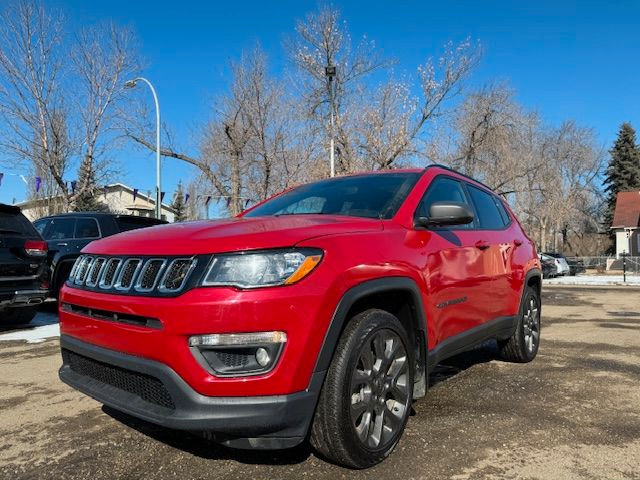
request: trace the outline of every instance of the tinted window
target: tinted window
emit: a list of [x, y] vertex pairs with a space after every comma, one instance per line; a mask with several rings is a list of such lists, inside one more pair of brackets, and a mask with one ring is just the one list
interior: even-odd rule
[[78, 218], [76, 221], [75, 234], [75, 238], [96, 238], [100, 237], [98, 225], [96, 220], [92, 218]]
[[41, 236], [44, 236], [44, 232], [47, 226], [50, 222], [50, 219], [41, 219], [34, 222], [33, 223], [34, 226], [38, 232]]
[[485, 229], [495, 230], [504, 228], [505, 224], [496, 203], [494, 196], [478, 188], [469, 185], [468, 188], [469, 192], [476, 209], [478, 228]]
[[257, 207], [246, 214], [246, 217], [305, 214], [327, 214], [389, 219], [394, 215], [422, 173], [407, 172], [395, 173], [353, 176], [331, 179], [301, 186], [274, 198]]
[[502, 201], [498, 198], [494, 196], [493, 199], [496, 204], [497, 207], [502, 219], [505, 226], [509, 224], [511, 220], [507, 211]]
[[[429, 217], [429, 210], [431, 205], [436, 202], [453, 202], [468, 203], [464, 191], [460, 182], [448, 177], [437, 177], [428, 188], [426, 193], [421, 202], [418, 209], [418, 216], [423, 217]], [[471, 224], [465, 225], [455, 226], [456, 229], [463, 228], [470, 228]]]
[[31, 236], [36, 235], [34, 227], [22, 213], [16, 213], [0, 211], [0, 235]]
[[74, 235], [75, 218], [54, 218], [44, 232], [44, 236], [45, 240], [53, 240], [72, 239]]

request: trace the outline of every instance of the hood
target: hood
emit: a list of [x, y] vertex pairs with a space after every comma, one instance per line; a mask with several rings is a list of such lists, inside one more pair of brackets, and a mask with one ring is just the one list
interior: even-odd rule
[[211, 220], [169, 224], [134, 230], [95, 241], [83, 249], [83, 253], [114, 255], [190, 255], [285, 247], [291, 247], [304, 240], [321, 236], [383, 230], [382, 221], [373, 219], [328, 215], [291, 215], [275, 217], [235, 218], [219, 220]]

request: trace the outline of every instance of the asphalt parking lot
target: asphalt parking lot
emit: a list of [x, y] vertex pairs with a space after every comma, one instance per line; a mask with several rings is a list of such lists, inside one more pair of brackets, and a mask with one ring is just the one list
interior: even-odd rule
[[60, 363], [57, 338], [33, 344], [22, 341], [0, 341], [0, 479], [171, 479], [304, 478], [501, 479], [640, 479], [640, 288], [546, 287], [543, 295], [542, 344], [536, 361], [525, 366], [497, 361], [495, 345], [490, 342], [467, 354], [450, 359], [432, 374], [429, 395], [414, 404], [415, 412], [395, 453], [382, 464], [367, 471], [353, 472], [325, 462], [306, 446], [283, 452], [251, 452], [226, 449], [190, 434], [170, 431], [144, 423], [105, 408], [59, 382], [56, 371]]

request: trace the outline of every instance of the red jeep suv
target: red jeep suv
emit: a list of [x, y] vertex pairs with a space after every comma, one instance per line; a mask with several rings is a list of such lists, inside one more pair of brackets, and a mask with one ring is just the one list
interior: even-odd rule
[[535, 357], [539, 346], [541, 269], [535, 248], [506, 204], [486, 186], [443, 166], [419, 169], [352, 175], [311, 183], [284, 192], [231, 219], [173, 224], [128, 232], [96, 241], [85, 247], [61, 293], [60, 312], [62, 361], [60, 379], [110, 407], [168, 428], [205, 432], [215, 440], [231, 447], [273, 449], [291, 447], [307, 439], [328, 460], [359, 469], [378, 463], [392, 451], [404, 430], [414, 399], [426, 395], [429, 373], [440, 360], [496, 338], [502, 356], [509, 361], [528, 362]]

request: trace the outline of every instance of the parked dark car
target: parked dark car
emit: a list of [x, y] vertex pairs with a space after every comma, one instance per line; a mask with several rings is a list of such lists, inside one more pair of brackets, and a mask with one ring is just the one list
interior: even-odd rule
[[57, 298], [59, 292], [81, 250], [92, 241], [126, 231], [167, 223], [166, 221], [148, 217], [92, 212], [75, 212], [40, 218], [34, 222], [35, 227], [48, 244], [48, 258], [51, 275], [51, 285], [50, 296]]
[[580, 273], [584, 273], [586, 270], [583, 260], [576, 258], [567, 258], [566, 260], [569, 266], [570, 270], [569, 275], [572, 276], [576, 275]]
[[0, 324], [13, 324], [30, 322], [37, 312], [37, 305], [41, 303], [46, 299], [48, 290], [48, 272], [46, 260], [47, 254], [47, 244], [41, 237], [34, 227], [22, 213], [18, 207], [0, 204]]
[[558, 276], [558, 270], [555, 258], [545, 254], [539, 254], [540, 262], [541, 260], [543, 278], [552, 278]]

